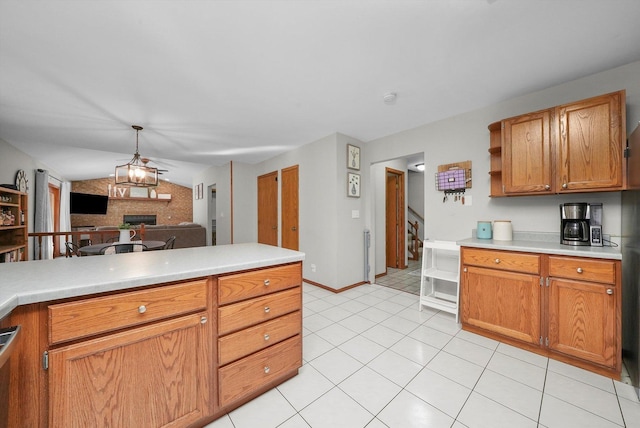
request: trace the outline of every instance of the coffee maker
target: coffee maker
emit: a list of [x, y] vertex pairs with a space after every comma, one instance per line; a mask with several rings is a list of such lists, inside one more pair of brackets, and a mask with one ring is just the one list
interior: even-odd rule
[[602, 246], [602, 204], [574, 203], [560, 204], [561, 230], [561, 244], [577, 246]]

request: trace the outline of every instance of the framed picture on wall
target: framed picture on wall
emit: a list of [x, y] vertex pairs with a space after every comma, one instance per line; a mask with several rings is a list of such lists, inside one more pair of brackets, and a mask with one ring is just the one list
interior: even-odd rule
[[347, 144], [347, 166], [349, 169], [360, 170], [360, 148], [351, 144]]
[[196, 185], [194, 189], [194, 197], [196, 200], [204, 198], [203, 197], [203, 183], [200, 183]]
[[353, 197], [357, 198], [360, 197], [360, 175], [358, 174], [349, 172], [348, 175], [347, 186], [348, 184], [347, 194], [349, 197]]

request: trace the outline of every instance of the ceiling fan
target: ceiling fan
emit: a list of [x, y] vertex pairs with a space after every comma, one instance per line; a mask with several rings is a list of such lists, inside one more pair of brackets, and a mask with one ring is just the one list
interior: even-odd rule
[[[152, 160], [146, 157], [141, 157], [140, 160], [144, 166], [148, 166], [147, 164], [150, 162], [158, 164], [160, 164], [159, 162], [155, 161]], [[168, 169], [162, 169], [156, 168], [159, 176], [166, 172], [170, 172], [169, 171]]]

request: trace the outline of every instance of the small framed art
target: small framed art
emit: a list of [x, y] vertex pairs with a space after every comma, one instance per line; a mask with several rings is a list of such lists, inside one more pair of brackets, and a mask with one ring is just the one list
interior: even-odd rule
[[348, 175], [347, 186], [348, 184], [347, 194], [349, 197], [353, 197], [357, 198], [360, 197], [360, 175], [358, 174], [349, 172]]
[[351, 144], [347, 144], [347, 166], [349, 169], [360, 170], [360, 148]]

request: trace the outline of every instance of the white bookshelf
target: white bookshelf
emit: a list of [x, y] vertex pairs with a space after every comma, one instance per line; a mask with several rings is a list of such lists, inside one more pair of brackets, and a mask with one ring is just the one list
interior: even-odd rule
[[[434, 241], [424, 240], [423, 245], [419, 309], [422, 310], [424, 306], [454, 314], [458, 323], [459, 317], [459, 246], [453, 241]], [[445, 284], [437, 283], [444, 280]]]

